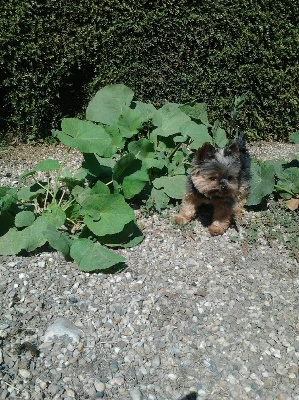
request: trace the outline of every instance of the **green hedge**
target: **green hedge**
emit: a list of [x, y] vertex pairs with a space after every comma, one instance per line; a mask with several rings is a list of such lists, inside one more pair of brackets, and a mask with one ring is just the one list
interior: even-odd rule
[[246, 0], [209, 0], [202, 2], [182, 0], [178, 2], [172, 0], [158, 1], [134, 0], [123, 2], [115, 0], [91, 0], [87, 3], [80, 0], [76, 2], [49, 0], [45, 4], [40, 1], [21, 1], [7, 0], [2, 6], [0, 21], [0, 42], [1, 132], [13, 132], [24, 139], [31, 135], [38, 136], [49, 135], [51, 127], [56, 126], [62, 117], [79, 115], [92, 95], [101, 87], [110, 83], [124, 83], [132, 88], [140, 100], [153, 102], [159, 105], [165, 101], [184, 102], [194, 99], [208, 103], [211, 119], [219, 118], [225, 126], [228, 122], [230, 106], [235, 96], [246, 92], [248, 99], [240, 115], [240, 126], [250, 138], [285, 140], [291, 132], [298, 129], [299, 75], [298, 54], [299, 38], [298, 27], [299, 3], [294, 0], [288, 0], [275, 2]]

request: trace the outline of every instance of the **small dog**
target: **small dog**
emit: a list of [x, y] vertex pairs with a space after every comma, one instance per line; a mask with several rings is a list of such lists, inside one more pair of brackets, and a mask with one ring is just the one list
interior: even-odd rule
[[196, 215], [197, 207], [203, 204], [210, 204], [214, 207], [212, 224], [208, 227], [211, 235], [221, 235], [228, 229], [233, 215], [240, 214], [246, 202], [246, 198], [249, 190], [250, 172], [250, 157], [246, 145], [244, 136], [242, 133], [236, 141], [226, 145], [224, 148], [214, 148], [212, 144], [208, 142], [198, 149], [193, 159], [191, 172], [187, 179], [186, 188], [186, 192], [180, 213], [175, 216], [175, 221], [177, 224], [190, 222]]

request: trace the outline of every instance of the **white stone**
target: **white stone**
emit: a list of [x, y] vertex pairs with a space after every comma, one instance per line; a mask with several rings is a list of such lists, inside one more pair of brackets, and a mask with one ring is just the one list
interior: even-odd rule
[[47, 387], [47, 383], [43, 381], [42, 380], [39, 384], [39, 385], [42, 390], [45, 390]]
[[19, 374], [22, 378], [26, 379], [30, 378], [31, 374], [29, 370], [25, 369], [19, 369]]
[[75, 397], [75, 393], [73, 389], [67, 389], [66, 392], [66, 394], [70, 397], [74, 398]]
[[104, 391], [106, 387], [105, 383], [104, 383], [99, 380], [95, 380], [94, 385], [97, 392], [104, 392]]
[[50, 342], [54, 341], [54, 337], [60, 337], [66, 335], [74, 342], [80, 343], [80, 339], [83, 335], [83, 331], [76, 326], [76, 325], [64, 318], [61, 318], [56, 320], [53, 324], [48, 327], [45, 333], [44, 342]]
[[168, 373], [168, 378], [171, 380], [176, 380], [177, 379], [177, 375], [172, 373], [170, 373], [169, 375]]

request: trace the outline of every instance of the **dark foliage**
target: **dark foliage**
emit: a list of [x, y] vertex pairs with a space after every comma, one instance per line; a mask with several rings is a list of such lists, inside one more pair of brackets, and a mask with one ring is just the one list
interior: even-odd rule
[[252, 139], [266, 139], [283, 140], [298, 127], [299, 75], [298, 53], [299, 37], [298, 29], [299, 3], [293, 0], [273, 3], [266, 0], [227, 0], [202, 2], [186, 0], [178, 2], [172, 0], [158, 1], [133, 0], [122, 2], [117, 0], [63, 1], [49, 0], [45, 3], [38, 0], [20, 1], [8, 0], [3, 3], [0, 21], [0, 120], [2, 133], [10, 131], [26, 140], [30, 136], [49, 135], [51, 127], [56, 126], [62, 117], [80, 115], [90, 97], [101, 87], [111, 83], [123, 83], [131, 87], [140, 99], [160, 104], [166, 101], [185, 102], [195, 99], [208, 103], [212, 121], [218, 116], [225, 126], [229, 123], [231, 104], [235, 96], [246, 92], [248, 100], [239, 115], [240, 128]]

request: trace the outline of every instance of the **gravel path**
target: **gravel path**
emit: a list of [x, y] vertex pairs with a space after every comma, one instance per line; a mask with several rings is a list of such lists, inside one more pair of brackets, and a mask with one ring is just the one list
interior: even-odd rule
[[[262, 241], [252, 248], [229, 239], [237, 232], [232, 228], [219, 238], [210, 237], [207, 230], [197, 221], [188, 229], [182, 230], [172, 224], [172, 210], [167, 213], [146, 217], [138, 212], [138, 222], [145, 235], [144, 241], [135, 248], [118, 251], [127, 258], [127, 268], [119, 274], [90, 274], [81, 272], [74, 263], [67, 262], [56, 252], [36, 254], [25, 257], [0, 257], [0, 399], [52, 399], [175, 400], [200, 400], [247, 399], [280, 400], [299, 399], [298, 371], [299, 347], [299, 263], [287, 253], [284, 247], [277, 244], [270, 248]], [[14, 184], [20, 172], [52, 154], [59, 158], [60, 148], [45, 148], [36, 151], [27, 146], [0, 155], [0, 184]], [[272, 158], [284, 157], [282, 148], [272, 147]], [[290, 154], [290, 147], [284, 147], [286, 156]], [[73, 163], [78, 162], [78, 156], [74, 153]], [[253, 211], [245, 211], [246, 219]]]

